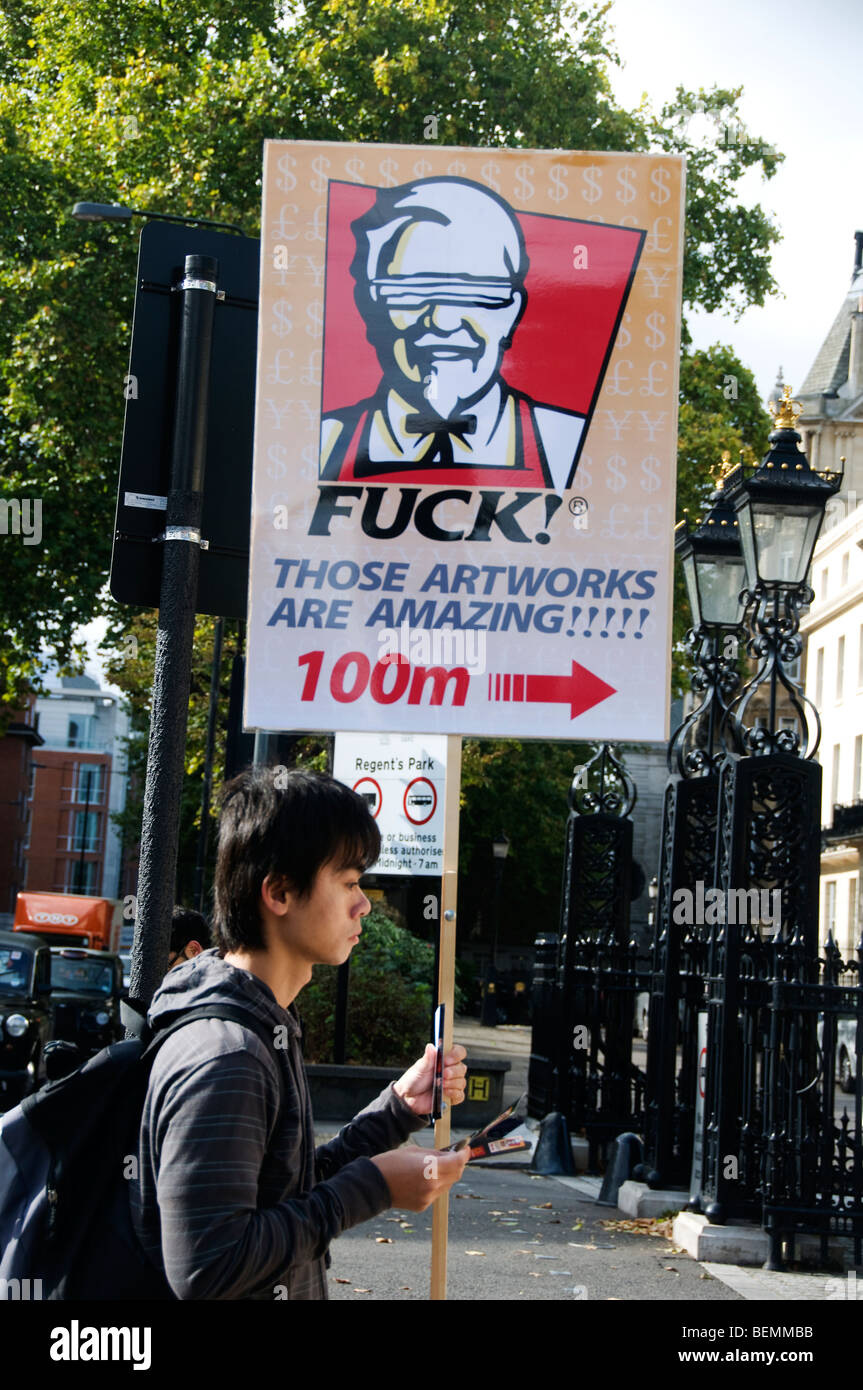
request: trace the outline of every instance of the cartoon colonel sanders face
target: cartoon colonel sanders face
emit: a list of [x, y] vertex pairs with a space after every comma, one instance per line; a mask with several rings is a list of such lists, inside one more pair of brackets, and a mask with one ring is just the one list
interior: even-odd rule
[[481, 186], [460, 179], [438, 178], [419, 181], [405, 189], [381, 190], [371, 211], [352, 225], [358, 244], [352, 270], [356, 283], [356, 300], [382, 368], [385, 383], [409, 402], [447, 420], [483, 395], [498, 375], [505, 350], [526, 307], [524, 282], [528, 262], [519, 225], [504, 203]]

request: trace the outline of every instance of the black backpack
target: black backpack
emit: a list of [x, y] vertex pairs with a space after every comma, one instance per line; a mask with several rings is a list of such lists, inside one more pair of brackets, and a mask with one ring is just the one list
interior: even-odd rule
[[[148, 1258], [137, 1240], [131, 1220], [127, 1177], [130, 1158], [137, 1164], [140, 1125], [151, 1069], [158, 1049], [175, 1031], [198, 1019], [217, 1018], [235, 1022], [255, 1033], [269, 1049], [273, 1044], [273, 1029], [244, 1008], [218, 1004], [193, 1008], [155, 1034], [143, 1027], [141, 1036], [109, 1045], [74, 1072], [44, 1086], [0, 1118], [0, 1275], [7, 1298], [51, 1299], [175, 1299], [164, 1274]], [[286, 1082], [278, 1067], [283, 1104]]]

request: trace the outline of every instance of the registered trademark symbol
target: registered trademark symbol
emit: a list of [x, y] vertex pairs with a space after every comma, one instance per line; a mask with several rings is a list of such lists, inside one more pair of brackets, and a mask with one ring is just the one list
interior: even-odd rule
[[568, 504], [570, 512], [574, 515], [583, 515], [588, 509], [588, 501], [581, 496], [570, 499]]

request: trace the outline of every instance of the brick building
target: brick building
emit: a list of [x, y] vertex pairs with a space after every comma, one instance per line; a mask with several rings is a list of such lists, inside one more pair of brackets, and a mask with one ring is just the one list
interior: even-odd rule
[[42, 745], [34, 762], [29, 808], [29, 838], [24, 850], [27, 888], [116, 898], [134, 890], [129, 887], [128, 857], [110, 813], [121, 811], [125, 805], [127, 776], [124, 740], [129, 726], [115, 694], [102, 690], [90, 676], [56, 679], [47, 695], [38, 698], [37, 707]]
[[24, 885], [25, 863], [25, 847], [28, 836], [28, 799], [31, 785], [34, 751], [42, 746], [44, 741], [39, 732], [35, 696], [30, 696], [24, 709], [16, 711], [0, 742], [0, 929], [11, 926], [16, 896]]

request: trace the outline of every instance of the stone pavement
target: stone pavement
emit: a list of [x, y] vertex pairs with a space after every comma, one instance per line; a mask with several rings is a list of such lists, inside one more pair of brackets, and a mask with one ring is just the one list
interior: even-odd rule
[[[761, 1269], [698, 1262], [674, 1246], [669, 1221], [654, 1234], [639, 1233], [618, 1209], [595, 1205], [600, 1181], [581, 1175], [569, 1179], [530, 1175], [525, 1163], [487, 1160], [467, 1167], [463, 1181], [450, 1193], [447, 1300], [578, 1301], [639, 1301], [693, 1303], [806, 1300], [823, 1302], [843, 1297], [837, 1274], [765, 1271]], [[346, 1233], [333, 1243], [329, 1285], [330, 1298], [337, 1301], [428, 1300], [432, 1214], [390, 1211]], [[531, 1030], [516, 1026], [482, 1028], [475, 1020], [458, 1018], [453, 1035], [476, 1057], [506, 1056], [514, 1063], [503, 1092], [505, 1105], [526, 1090]], [[319, 1143], [331, 1137], [340, 1125], [330, 1120], [315, 1127]], [[432, 1128], [414, 1135], [414, 1142], [432, 1148]], [[453, 1125], [453, 1140], [467, 1132]]]

